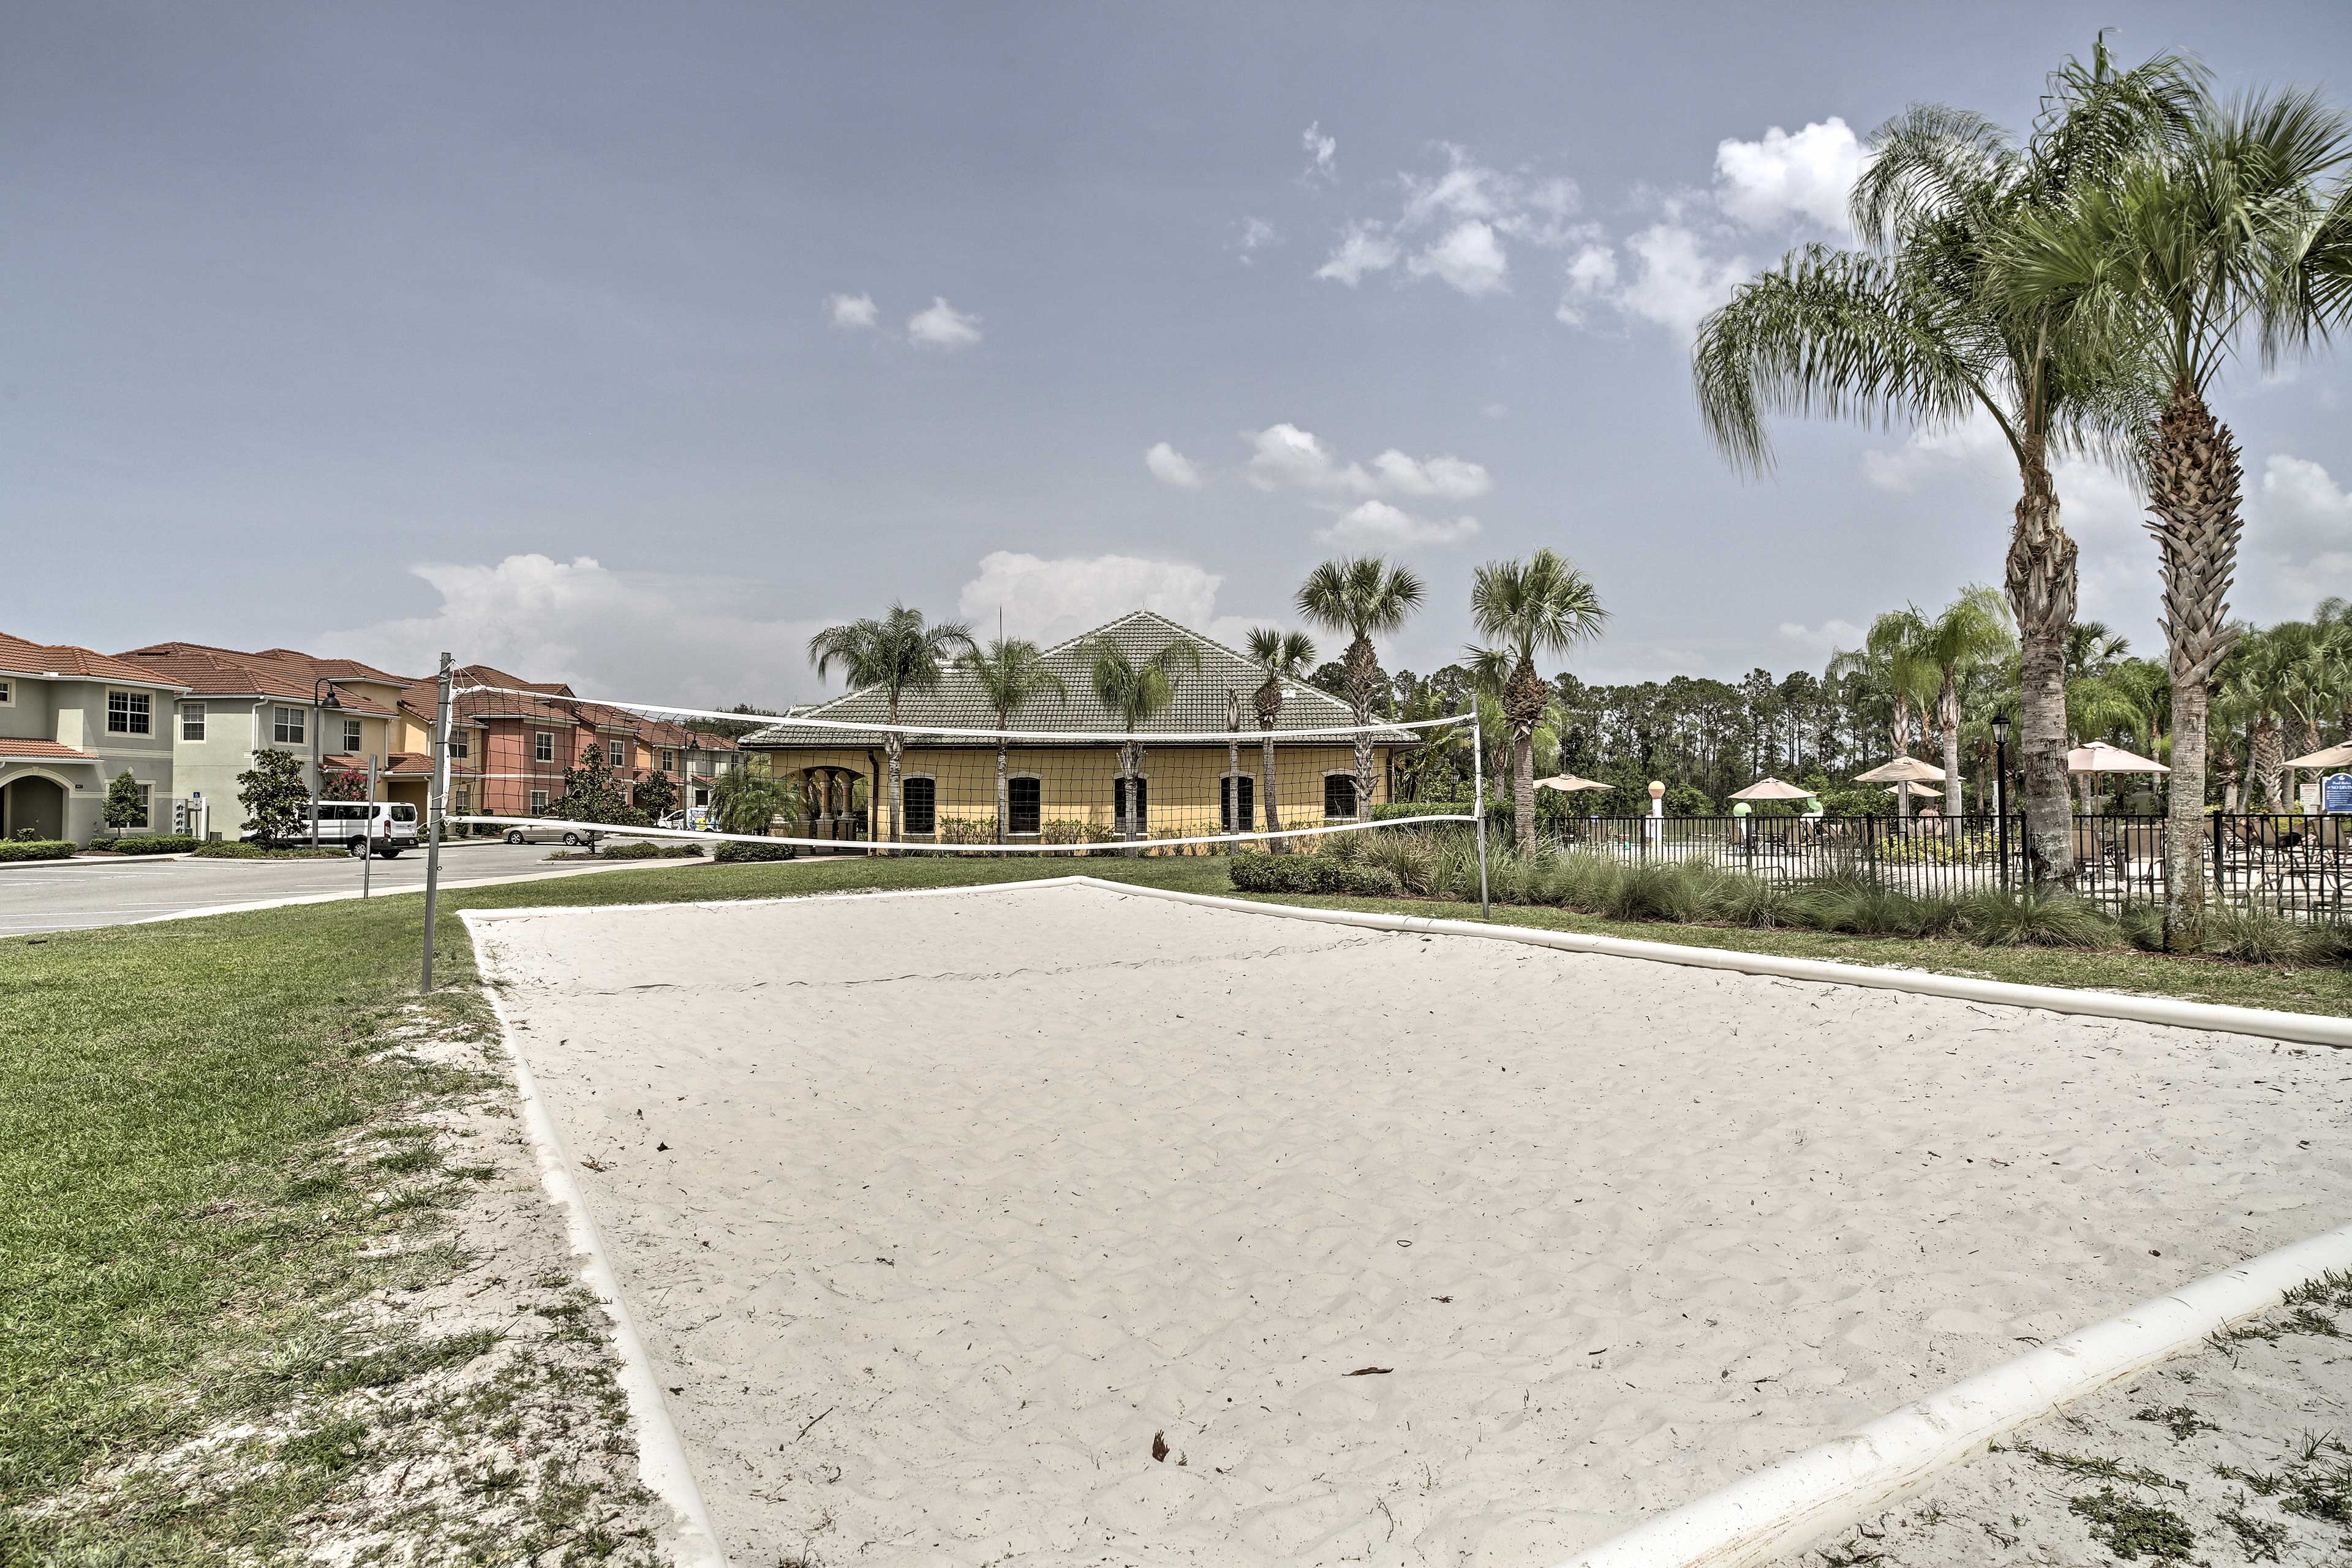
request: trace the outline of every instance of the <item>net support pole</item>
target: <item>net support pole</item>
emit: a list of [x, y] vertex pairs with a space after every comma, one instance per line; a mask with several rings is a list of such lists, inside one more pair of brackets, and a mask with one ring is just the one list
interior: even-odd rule
[[366, 796], [367, 816], [362, 834], [362, 900], [372, 897], [372, 863], [374, 857], [373, 838], [375, 825], [373, 809], [377, 792], [377, 755], [371, 752], [368, 759]]
[[1481, 720], [1474, 708], [1472, 715], [1474, 733], [1474, 791], [1475, 835], [1479, 873], [1479, 889], [1482, 919], [1491, 919], [1488, 884], [1487, 826], [1483, 791], [1483, 734]]
[[440, 658], [427, 803], [428, 832], [425, 896], [425, 924], [419, 993], [429, 994], [432, 991], [437, 901], [439, 853], [443, 833], [447, 750], [452, 695], [452, 657], [445, 651]]

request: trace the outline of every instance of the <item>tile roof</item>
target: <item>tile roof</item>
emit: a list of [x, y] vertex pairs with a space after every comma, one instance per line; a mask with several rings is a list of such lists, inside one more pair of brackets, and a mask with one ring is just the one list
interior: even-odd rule
[[313, 677], [388, 683], [405, 688], [415, 683], [413, 678], [391, 674], [357, 660], [318, 657], [297, 650], [280, 647], [260, 650], [254, 658], [306, 670]]
[[[1086, 647], [1101, 637], [1139, 662], [1180, 638], [1191, 641], [1201, 656], [1200, 672], [1181, 672], [1172, 705], [1141, 732], [1223, 744], [1228, 737], [1226, 695], [1229, 689], [1242, 697], [1244, 738], [1259, 735], [1251, 696], [1265, 679], [1260, 668], [1242, 654], [1153, 612], [1139, 609], [1043, 651], [1044, 661], [1064, 680], [1069, 693], [1066, 703], [1047, 698], [1013, 714], [1013, 730], [1037, 731], [1116, 731], [1124, 728], [1118, 715], [1100, 703], [1092, 691]], [[744, 749], [879, 744], [879, 731], [844, 731], [794, 724], [792, 719], [807, 718], [879, 723], [887, 714], [887, 700], [880, 689], [868, 687], [815, 705], [742, 739]], [[900, 703], [900, 726], [935, 725], [953, 729], [991, 730], [999, 722], [971, 673], [952, 668], [935, 690], [909, 695]], [[1352, 726], [1354, 713], [1346, 702], [1300, 680], [1285, 680], [1283, 708], [1275, 732]], [[1414, 732], [1375, 725], [1374, 731], [1385, 744], [1410, 743]], [[989, 746], [990, 742], [972, 738], [955, 743]]]
[[19, 738], [0, 738], [0, 760], [30, 760], [38, 759], [96, 763], [100, 760], [97, 755], [72, 748], [54, 741]]
[[0, 632], [0, 670], [34, 675], [72, 676], [170, 687], [178, 683], [151, 668], [74, 645], [43, 645]]
[[[163, 674], [198, 696], [263, 697], [310, 705], [316, 696], [315, 677], [274, 658], [183, 641], [166, 641], [131, 650], [121, 656], [122, 659]], [[342, 710], [371, 716], [390, 717], [392, 710], [346, 689], [334, 694]]]

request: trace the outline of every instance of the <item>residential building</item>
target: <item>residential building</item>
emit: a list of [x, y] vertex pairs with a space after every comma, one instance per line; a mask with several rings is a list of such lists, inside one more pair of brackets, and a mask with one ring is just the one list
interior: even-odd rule
[[121, 831], [172, 831], [179, 805], [171, 730], [182, 687], [169, 676], [138, 664], [69, 645], [44, 645], [0, 633], [0, 837], [30, 836], [85, 842], [110, 832], [103, 824], [103, 807], [111, 781], [127, 772], [139, 783], [144, 801], [145, 819]]
[[[1200, 669], [1181, 674], [1172, 707], [1153, 721], [1131, 801], [1116, 744], [1026, 740], [1008, 749], [1006, 811], [1014, 841], [1057, 842], [1131, 828], [1139, 837], [1202, 837], [1267, 826], [1257, 799], [1263, 752], [1252, 700], [1265, 677], [1244, 656], [1152, 612], [1138, 611], [1043, 651], [1043, 659], [1067, 688], [1066, 700], [1040, 700], [1013, 716], [1011, 730], [1035, 732], [1118, 732], [1124, 724], [1093, 695], [1089, 660], [1093, 639], [1104, 638], [1139, 663], [1179, 639], [1192, 644]], [[803, 720], [880, 723], [888, 713], [887, 697], [877, 689], [859, 689], [806, 709], [741, 739], [746, 763], [790, 784], [800, 802], [791, 837], [864, 841], [887, 832], [887, 810], [873, 811], [887, 774], [879, 731], [820, 728]], [[997, 816], [995, 715], [969, 671], [950, 668], [936, 689], [903, 697], [898, 723], [982, 732], [964, 739], [911, 737], [902, 758], [901, 837], [908, 841], [969, 841], [993, 835]], [[1347, 729], [1354, 722], [1349, 704], [1302, 681], [1286, 681], [1276, 729], [1276, 803], [1285, 829], [1352, 819], [1359, 814], [1352, 737], [1326, 735], [1285, 740], [1286, 731]], [[1390, 760], [1416, 742], [1412, 731], [1375, 725], [1375, 805], [1391, 798]], [[1229, 728], [1237, 702], [1241, 728]]]

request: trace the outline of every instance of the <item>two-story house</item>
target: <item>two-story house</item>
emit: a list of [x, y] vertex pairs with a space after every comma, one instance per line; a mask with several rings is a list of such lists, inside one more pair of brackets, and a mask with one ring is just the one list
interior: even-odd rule
[[87, 840], [106, 834], [102, 811], [111, 782], [127, 771], [142, 787], [145, 820], [123, 826], [125, 832], [173, 830], [176, 805], [174, 752], [169, 731], [181, 687], [167, 675], [146, 667], [70, 645], [44, 645], [0, 633], [0, 836]]

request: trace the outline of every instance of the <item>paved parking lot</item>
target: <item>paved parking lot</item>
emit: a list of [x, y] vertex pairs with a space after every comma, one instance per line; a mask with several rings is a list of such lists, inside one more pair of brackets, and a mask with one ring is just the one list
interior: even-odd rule
[[[127, 923], [183, 911], [310, 895], [359, 893], [362, 865], [355, 859], [269, 861], [84, 859], [0, 866], [0, 937]], [[445, 847], [441, 868], [445, 885], [487, 879], [526, 879], [580, 872], [579, 864], [547, 860], [556, 845], [509, 846], [493, 841]], [[373, 889], [377, 893], [421, 889], [426, 860], [421, 850], [373, 863]]]

